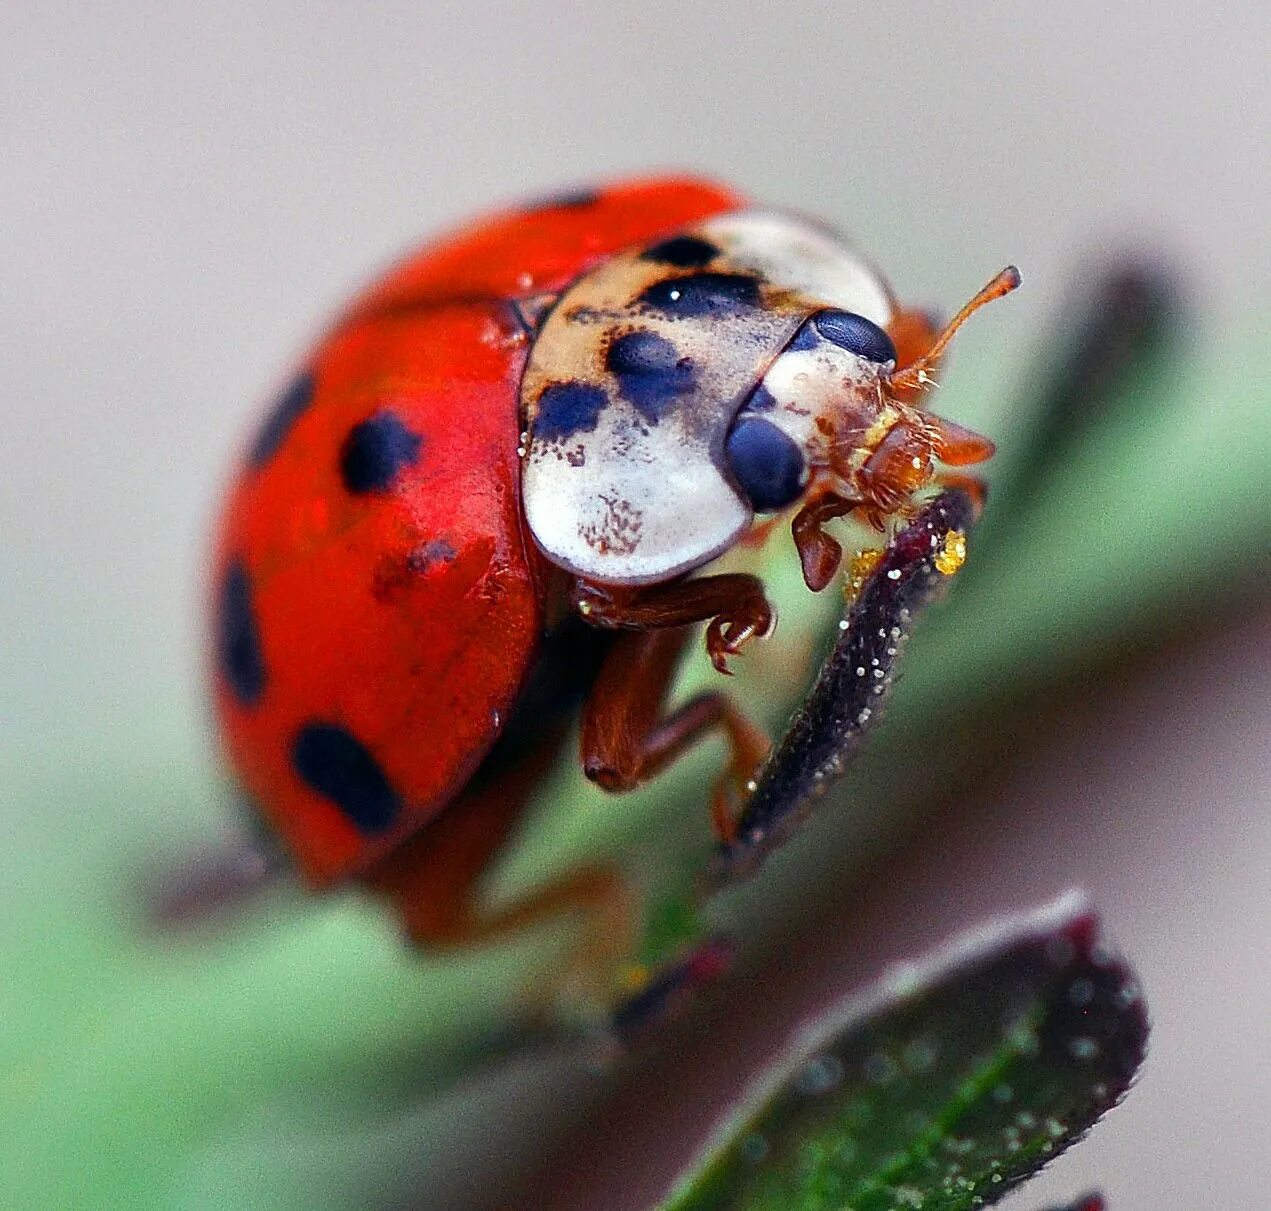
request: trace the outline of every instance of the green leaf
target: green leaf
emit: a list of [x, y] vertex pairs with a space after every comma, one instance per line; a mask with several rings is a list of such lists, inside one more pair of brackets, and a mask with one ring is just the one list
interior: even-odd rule
[[921, 963], [893, 971], [875, 987], [835, 1008], [797, 1037], [776, 1065], [758, 1080], [661, 1207], [665, 1211], [957, 1211], [992, 1203], [1078, 1138], [1125, 1093], [1144, 1055], [1148, 1018], [1133, 975], [1123, 960], [1098, 940], [1096, 919], [1080, 897], [1070, 896], [1034, 914], [998, 922]]
[[848, 768], [892, 684], [899, 655], [910, 631], [912, 618], [938, 594], [965, 558], [966, 532], [975, 519], [976, 507], [967, 492], [949, 489], [936, 497], [891, 538], [871, 569], [859, 578], [850, 607], [839, 625], [838, 639], [822, 663], [817, 679], [764, 766], [738, 820], [736, 840], [717, 855], [712, 876], [715, 883], [754, 872], [762, 858], [787, 839], [793, 829]]

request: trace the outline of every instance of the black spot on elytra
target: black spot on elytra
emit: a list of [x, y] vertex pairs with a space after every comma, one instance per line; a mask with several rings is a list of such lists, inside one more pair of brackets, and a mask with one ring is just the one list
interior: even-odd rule
[[314, 377], [311, 372], [306, 371], [299, 374], [275, 401], [260, 428], [248, 452], [249, 463], [255, 468], [263, 466], [280, 448], [298, 419], [312, 404], [315, 385]]
[[692, 317], [725, 316], [758, 306], [760, 302], [759, 281], [750, 275], [703, 272], [682, 277], [662, 280], [648, 287], [638, 298], [638, 302], [672, 317]]
[[581, 432], [593, 431], [608, 400], [605, 394], [599, 387], [576, 381], [549, 384], [540, 395], [533, 430], [535, 439], [547, 441], [559, 440]]
[[434, 539], [419, 544], [404, 554], [397, 552], [386, 554], [376, 563], [371, 580], [371, 592], [378, 601], [390, 601], [400, 594], [417, 587], [421, 578], [436, 568], [454, 562], [458, 553], [453, 545], [445, 539]]
[[597, 190], [575, 189], [549, 195], [531, 202], [524, 208], [530, 212], [537, 212], [562, 209], [581, 209], [595, 205], [600, 201], [601, 195]]
[[719, 254], [719, 249], [708, 241], [694, 236], [676, 236], [652, 246], [643, 253], [641, 259], [662, 263], [682, 268], [699, 268], [707, 264]]
[[890, 337], [881, 327], [864, 317], [854, 313], [836, 310], [826, 310], [813, 317], [813, 322], [822, 337], [834, 344], [865, 359], [879, 363], [896, 360], [896, 349]]
[[620, 392], [648, 421], [655, 423], [664, 412], [674, 405], [678, 397], [692, 392], [696, 384], [695, 369], [691, 359], [680, 356], [671, 341], [653, 332], [635, 331], [612, 340], [607, 352], [607, 366], [617, 379]]
[[407, 557], [407, 566], [412, 573], [421, 574], [440, 564], [452, 562], [458, 556], [455, 547], [446, 539], [436, 539], [421, 544], [410, 551]]
[[788, 435], [767, 420], [757, 417], [742, 417], [733, 427], [726, 440], [725, 451], [730, 470], [755, 509], [761, 512], [777, 510], [793, 502], [801, 493], [805, 476], [804, 459], [798, 447]]
[[221, 583], [217, 608], [216, 631], [216, 656], [219, 669], [236, 698], [245, 706], [255, 705], [263, 693], [266, 676], [258, 626], [254, 608], [251, 579], [241, 560], [235, 560], [227, 568]]
[[345, 487], [353, 494], [387, 490], [401, 471], [417, 460], [423, 439], [407, 427], [395, 413], [385, 410], [355, 425], [350, 431], [342, 445], [340, 453], [340, 470]]
[[394, 823], [402, 808], [402, 801], [373, 756], [348, 730], [336, 724], [313, 722], [302, 727], [295, 737], [292, 749], [292, 764], [298, 776], [313, 790], [330, 801], [365, 835], [383, 832]]

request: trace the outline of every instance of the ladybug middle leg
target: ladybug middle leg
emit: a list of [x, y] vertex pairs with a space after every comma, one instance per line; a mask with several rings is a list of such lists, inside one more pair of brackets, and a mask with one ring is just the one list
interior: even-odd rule
[[690, 629], [638, 631], [620, 636], [611, 649], [583, 709], [581, 737], [583, 768], [587, 776], [609, 791], [626, 791], [657, 774], [690, 746], [714, 730], [723, 729], [731, 748], [731, 760], [713, 793], [711, 808], [713, 826], [720, 841], [731, 842], [736, 830], [731, 800], [744, 798], [749, 784], [770, 746], [768, 737], [742, 714], [725, 695], [715, 692], [700, 693], [668, 714], [663, 703]]
[[635, 893], [616, 865], [596, 864], [571, 870], [502, 906], [491, 909], [482, 904], [481, 881], [523, 815], [531, 793], [558, 752], [565, 731], [559, 728], [553, 740], [511, 762], [483, 768], [453, 803], [431, 823], [364, 873], [362, 880], [367, 889], [392, 903], [410, 940], [433, 950], [461, 950], [511, 937], [536, 924], [576, 911], [584, 917], [584, 931], [572, 961], [542, 994], [548, 1001], [571, 976], [582, 975], [602, 996], [611, 993], [615, 969], [634, 952], [639, 905]]

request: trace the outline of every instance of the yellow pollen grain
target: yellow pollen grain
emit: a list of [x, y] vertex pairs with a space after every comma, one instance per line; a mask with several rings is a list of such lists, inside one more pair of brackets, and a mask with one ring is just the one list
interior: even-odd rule
[[958, 571], [966, 561], [967, 553], [966, 536], [961, 530], [950, 530], [945, 534], [942, 547], [934, 558], [934, 566], [942, 575], [952, 575]]
[[637, 963], [631, 963], [624, 966], [618, 974], [618, 986], [623, 992], [635, 993], [643, 990], [649, 983], [651, 974], [650, 969], [645, 965]]
[[859, 595], [866, 581], [878, 565], [883, 556], [882, 548], [867, 548], [858, 551], [850, 561], [845, 578], [844, 593], [849, 602], [854, 601]]

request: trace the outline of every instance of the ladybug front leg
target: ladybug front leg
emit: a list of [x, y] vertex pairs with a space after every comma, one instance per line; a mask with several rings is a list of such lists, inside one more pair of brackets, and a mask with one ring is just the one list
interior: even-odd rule
[[588, 778], [612, 792], [629, 790], [657, 774], [695, 743], [718, 729], [723, 731], [731, 747], [730, 761], [713, 794], [711, 808], [713, 827], [720, 841], [731, 842], [735, 831], [733, 799], [743, 799], [759, 766], [771, 745], [766, 735], [752, 723], [720, 692], [701, 693], [668, 714], [663, 703], [688, 635], [688, 631], [654, 630], [621, 636], [610, 650], [583, 709], [581, 739], [583, 767]]
[[842, 562], [843, 550], [841, 544], [822, 529], [826, 522], [849, 514], [858, 503], [839, 496], [831, 491], [826, 491], [812, 497], [798, 512], [792, 521], [792, 532], [805, 583], [812, 592], [821, 592], [831, 583]]
[[764, 594], [762, 582], [756, 576], [740, 573], [728, 573], [634, 589], [622, 589], [578, 581], [572, 594], [577, 611], [594, 626], [641, 631], [683, 627], [707, 619], [706, 648], [713, 665], [719, 672], [728, 674], [727, 657], [738, 654], [749, 639], [768, 635], [775, 624], [775, 612]]

